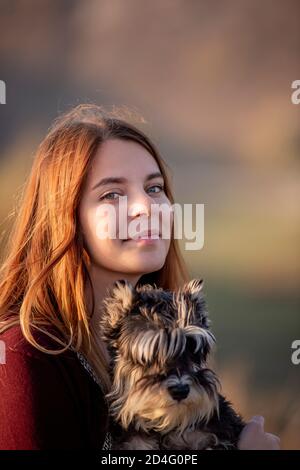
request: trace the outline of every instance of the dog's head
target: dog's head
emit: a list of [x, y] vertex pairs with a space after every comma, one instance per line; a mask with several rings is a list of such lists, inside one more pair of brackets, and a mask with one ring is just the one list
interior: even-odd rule
[[200, 421], [208, 420], [217, 407], [217, 387], [218, 381], [215, 375], [207, 366], [206, 362], [215, 338], [209, 329], [206, 305], [202, 289], [204, 281], [194, 279], [175, 292], [147, 285], [134, 288], [129, 282], [122, 280], [116, 282], [103, 302], [104, 308], [100, 326], [104, 340], [107, 342], [112, 358], [113, 387], [110, 396], [112, 412], [125, 428], [132, 424], [145, 431], [152, 429], [165, 433], [173, 429], [183, 430], [194, 426]]

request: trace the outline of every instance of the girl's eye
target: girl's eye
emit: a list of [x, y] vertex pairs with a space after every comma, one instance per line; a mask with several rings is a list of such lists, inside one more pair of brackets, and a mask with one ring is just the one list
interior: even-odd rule
[[157, 185], [152, 186], [148, 189], [150, 190], [154, 188], [158, 188], [158, 191], [154, 191], [154, 193], [157, 193], [163, 190], [164, 189], [162, 185], [157, 184]]
[[[118, 197], [114, 197], [114, 195], [118, 196], [122, 196], [119, 193], [115, 192], [112, 192], [108, 193], [99, 198], [100, 201], [105, 200], [114, 200], [118, 199]], [[156, 185], [154, 185], [149, 188], [148, 191], [156, 193], [160, 193], [159, 192], [164, 190], [164, 188], [162, 185], [158, 184]], [[157, 189], [153, 191], [149, 191], [153, 189], [155, 188]]]
[[120, 194], [115, 192], [111, 192], [109, 193], [108, 193], [99, 198], [99, 200], [113, 200], [118, 199], [112, 196], [114, 195], [120, 196]]

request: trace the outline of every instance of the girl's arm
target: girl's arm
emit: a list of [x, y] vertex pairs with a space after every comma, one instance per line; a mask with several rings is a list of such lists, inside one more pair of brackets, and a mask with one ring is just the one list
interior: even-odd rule
[[[108, 412], [104, 397], [95, 381], [91, 378], [78, 359], [75, 353], [69, 350], [59, 355], [48, 354], [40, 351], [26, 341], [19, 325], [15, 325], [0, 335], [0, 339], [4, 341], [6, 348], [6, 361], [0, 365], [0, 449], [5, 450], [93, 449], [101, 449], [104, 441], [108, 425]], [[35, 339], [47, 349], [55, 349], [55, 343], [40, 332]]]
[[63, 368], [63, 362], [60, 358], [48, 355], [43, 359], [18, 352], [8, 352], [6, 365], [0, 365], [0, 450], [9, 450], [75, 449], [84, 447], [84, 440], [82, 432], [82, 420], [72, 392], [72, 383], [68, 383]]

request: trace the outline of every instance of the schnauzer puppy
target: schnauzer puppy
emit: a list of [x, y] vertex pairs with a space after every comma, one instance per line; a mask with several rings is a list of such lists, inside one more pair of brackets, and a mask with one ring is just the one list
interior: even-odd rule
[[219, 392], [219, 381], [216, 375], [207, 365], [208, 356], [215, 339], [209, 328], [206, 304], [202, 290], [203, 280], [194, 279], [175, 292], [156, 287], [149, 284], [134, 288], [128, 281], [122, 280], [116, 281], [104, 300], [103, 314], [100, 323], [103, 338], [107, 345], [111, 360], [112, 389], [108, 395], [112, 424], [113, 449], [142, 450], [193, 450], [216, 449], [237, 449], [237, 441], [244, 424], [243, 420], [233, 409], [230, 403]]

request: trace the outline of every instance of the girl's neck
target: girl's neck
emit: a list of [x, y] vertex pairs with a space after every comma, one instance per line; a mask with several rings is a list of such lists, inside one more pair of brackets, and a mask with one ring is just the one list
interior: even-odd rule
[[86, 296], [87, 306], [90, 316], [90, 322], [91, 328], [97, 328], [102, 312], [102, 304], [103, 300], [107, 294], [107, 290], [112, 286], [114, 282], [120, 279], [125, 279], [135, 286], [140, 278], [142, 274], [127, 274], [110, 271], [107, 271], [97, 266], [90, 266], [89, 272], [92, 283], [94, 295], [94, 311], [93, 308], [93, 300], [90, 283], [87, 283], [86, 290]]

